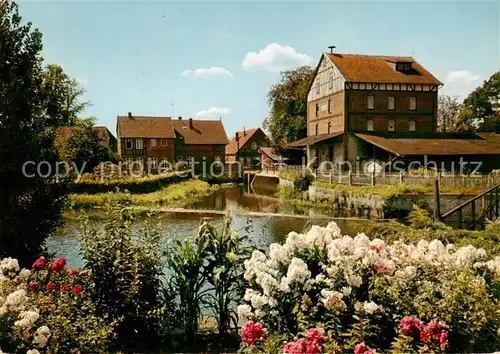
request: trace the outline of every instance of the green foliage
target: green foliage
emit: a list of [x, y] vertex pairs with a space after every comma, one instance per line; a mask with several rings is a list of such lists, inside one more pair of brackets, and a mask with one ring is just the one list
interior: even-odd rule
[[97, 133], [90, 125], [74, 131], [66, 143], [65, 154], [66, 155], [61, 157], [66, 161], [70, 161], [74, 163], [80, 171], [87, 172], [93, 171], [96, 167], [105, 162], [113, 162], [115, 159], [112, 152], [109, 147], [102, 142]]
[[264, 120], [264, 128], [269, 131], [271, 139], [276, 145], [280, 145], [300, 139], [307, 135], [307, 97], [309, 86], [313, 78], [314, 69], [308, 66], [303, 66], [296, 69], [283, 72], [280, 83], [273, 85], [268, 94], [268, 100], [270, 107], [270, 115]]
[[498, 113], [500, 92], [500, 71], [496, 71], [488, 80], [484, 81], [483, 85], [477, 88], [472, 92], [469, 95], [464, 101], [464, 106], [469, 112], [469, 114], [473, 119], [478, 120], [479, 127], [478, 128], [479, 131], [500, 131], [500, 118]]
[[44, 161], [53, 166], [58, 158], [53, 142], [53, 134], [50, 128], [56, 119], [46, 107], [46, 98], [42, 83], [42, 36], [40, 32], [31, 28], [31, 23], [22, 20], [18, 12], [18, 7], [13, 1], [2, 2], [0, 16], [0, 180], [0, 256], [16, 257], [22, 265], [31, 264], [35, 257], [43, 251], [43, 242], [59, 225], [64, 202], [65, 185], [52, 183], [50, 177], [42, 177], [33, 165], [27, 166], [25, 175], [23, 171], [24, 164], [29, 161], [37, 163]]
[[51, 64], [46, 66], [41, 74], [42, 80], [42, 86], [45, 96], [47, 114], [53, 118], [55, 126], [77, 126], [84, 122], [77, 117], [82, 113], [89, 104], [89, 102], [82, 102], [80, 99], [86, 91], [77, 80], [68, 76], [60, 66], [55, 64]]
[[206, 222], [202, 224], [198, 232], [198, 245], [204, 244], [205, 262], [204, 266], [206, 280], [213, 292], [208, 294], [206, 302], [212, 310], [217, 319], [218, 325], [218, 331], [220, 336], [225, 335], [229, 329], [232, 321], [236, 328], [237, 322], [237, 315], [232, 309], [236, 306], [243, 296], [245, 289], [245, 283], [243, 277], [243, 262], [250, 254], [252, 249], [245, 245], [249, 238], [238, 235], [231, 227], [231, 217], [227, 217], [221, 231]]
[[459, 103], [458, 96], [451, 96], [444, 94], [440, 94], [438, 100], [438, 107], [437, 118], [438, 130], [442, 132], [452, 132], [469, 131], [474, 130], [474, 122], [471, 116], [470, 116], [461, 112], [464, 110], [463, 104]]
[[85, 209], [97, 206], [103, 206], [109, 203], [113, 203], [118, 202], [129, 205], [144, 206], [150, 206], [179, 207], [196, 201], [215, 192], [221, 188], [225, 188], [233, 185], [210, 185], [206, 182], [198, 180], [191, 180], [183, 182], [169, 185], [164, 188], [152, 193], [142, 194], [134, 194], [127, 191], [122, 192], [118, 190], [112, 193], [86, 194], [70, 194], [71, 209]]
[[116, 331], [118, 345], [132, 347], [141, 343], [150, 344], [157, 343], [161, 325], [165, 312], [163, 294], [161, 283], [163, 254], [160, 244], [160, 233], [158, 226], [147, 222], [145, 228], [136, 233], [131, 232], [134, 218], [133, 212], [124, 210], [120, 203], [106, 205], [106, 221], [103, 229], [90, 224], [88, 220], [83, 224], [81, 236], [82, 253], [85, 261], [85, 268], [90, 270], [90, 282], [94, 285], [90, 290], [91, 296], [96, 305], [98, 313], [108, 315], [113, 319], [119, 321]]

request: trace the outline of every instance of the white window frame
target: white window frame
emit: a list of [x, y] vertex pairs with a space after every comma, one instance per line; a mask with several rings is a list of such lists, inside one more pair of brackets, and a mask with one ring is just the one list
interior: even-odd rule
[[150, 165], [152, 169], [156, 169], [158, 166], [158, 161], [156, 157], [150, 157], [148, 158], [149, 162], [149, 166]]
[[251, 148], [254, 150], [256, 150], [258, 147], [257, 142], [253, 141], [251, 144]]
[[160, 142], [161, 146], [168, 146], [168, 140], [166, 139], [160, 139]]
[[414, 120], [410, 120], [409, 123], [409, 131], [411, 132], [415, 132], [416, 130], [416, 121]]
[[375, 97], [371, 95], [369, 96], [367, 96], [367, 109], [372, 110], [374, 109], [374, 99]]
[[390, 110], [394, 110], [395, 108], [395, 97], [393, 96], [389, 96], [388, 99], [388, 109]]
[[125, 163], [129, 168], [133, 162], [133, 158], [125, 158]]
[[157, 141], [154, 137], [152, 140], [151, 138], [151, 147], [157, 147]]
[[[132, 150], [134, 146], [134, 144], [133, 139], [126, 139], [125, 142], [125, 146], [126, 150]], [[130, 142], [130, 146], [129, 148], [129, 144]]]
[[389, 120], [388, 123], [388, 131], [393, 132], [395, 131], [395, 120]]
[[415, 96], [411, 96], [409, 100], [409, 110], [415, 111], [416, 109], [417, 111], [417, 97]]
[[135, 140], [136, 145], [136, 149], [138, 150], [142, 150], [143, 148], [143, 139], [141, 138], [136, 138]]
[[329, 89], [331, 90], [333, 89], [333, 85], [334, 79], [333, 72], [330, 72], [329, 75]]
[[367, 122], [367, 131], [374, 131], [374, 123], [373, 119], [368, 119]]
[[214, 160], [217, 162], [221, 162], [221, 156], [218, 155], [214, 157]]

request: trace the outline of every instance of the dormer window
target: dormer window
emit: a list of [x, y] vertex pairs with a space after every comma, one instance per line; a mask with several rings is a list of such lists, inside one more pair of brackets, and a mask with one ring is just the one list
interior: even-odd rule
[[396, 70], [402, 72], [406, 72], [411, 71], [412, 67], [412, 63], [410, 62], [396, 62]]

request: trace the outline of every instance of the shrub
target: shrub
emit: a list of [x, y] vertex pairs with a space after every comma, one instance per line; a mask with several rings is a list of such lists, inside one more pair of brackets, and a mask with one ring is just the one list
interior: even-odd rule
[[23, 350], [36, 350], [43, 353], [96, 352], [106, 351], [113, 336], [114, 323], [108, 321], [102, 317], [97, 316], [94, 305], [88, 295], [87, 272], [74, 269], [65, 270], [65, 259], [59, 259], [49, 263], [42, 256], [34, 264], [32, 270], [20, 269], [15, 259], [2, 259], [0, 266], [3, 279], [0, 283], [0, 349], [9, 352], [19, 352]]
[[163, 255], [159, 243], [161, 234], [156, 226], [147, 221], [144, 229], [133, 235], [131, 229], [134, 218], [133, 212], [122, 209], [122, 204], [106, 206], [106, 219], [104, 228], [90, 225], [88, 219], [84, 223], [81, 236], [82, 251], [86, 269], [90, 270], [90, 280], [92, 287], [89, 292], [100, 314], [107, 314], [113, 319], [118, 321], [117, 330], [117, 344], [131, 346], [147, 343], [151, 344], [158, 340], [164, 312], [163, 303], [163, 293], [161, 284], [162, 266], [161, 260]]
[[[325, 228], [314, 226], [305, 234], [290, 233], [283, 245], [271, 244], [268, 255], [256, 250], [245, 263], [245, 277], [249, 285], [244, 298], [247, 304], [240, 305], [238, 309], [241, 321], [263, 321], [270, 333], [293, 333], [304, 332], [314, 327], [323, 328], [329, 339], [322, 345], [343, 350], [364, 350], [362, 345], [385, 351], [389, 350], [391, 343], [398, 341], [398, 322], [408, 316], [415, 316], [424, 323], [436, 323], [448, 333], [446, 349], [452, 352], [465, 351], [485, 352], [500, 349], [499, 287], [500, 283], [500, 257], [488, 261], [485, 250], [470, 246], [458, 248], [450, 244], [445, 246], [440, 240], [420, 241], [416, 246], [398, 241], [391, 245], [380, 239], [370, 240], [364, 233], [354, 237], [342, 236], [335, 223], [331, 223]], [[428, 351], [436, 350], [429, 343], [424, 341]]]

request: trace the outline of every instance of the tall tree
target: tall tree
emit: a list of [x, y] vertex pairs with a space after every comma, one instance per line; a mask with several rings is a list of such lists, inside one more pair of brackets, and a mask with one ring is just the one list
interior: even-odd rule
[[469, 95], [464, 101], [464, 105], [471, 113], [477, 121], [479, 131], [500, 131], [500, 71], [496, 71], [488, 80], [484, 81], [483, 85], [477, 88], [472, 92]]
[[45, 67], [42, 74], [43, 80], [42, 88], [45, 96], [46, 106], [46, 113], [54, 120], [56, 125], [61, 126], [73, 126], [79, 123], [78, 117], [90, 103], [82, 100], [82, 95], [86, 92], [76, 79], [67, 75], [59, 65], [51, 64]]
[[[31, 23], [23, 23], [18, 11], [18, 7], [13, 1], [3, 1], [0, 10], [0, 258], [6, 256], [15, 257], [24, 265], [28, 265], [40, 254], [46, 237], [55, 230], [59, 223], [64, 201], [63, 195], [65, 191], [62, 185], [53, 183], [48, 170], [54, 167], [57, 156], [50, 127], [54, 124], [54, 118], [45, 112], [46, 103], [42, 82], [42, 36], [39, 30], [31, 30]], [[38, 172], [34, 164], [41, 164]]]
[[294, 141], [307, 136], [307, 100], [308, 90], [314, 74], [314, 68], [307, 66], [302, 66], [294, 70], [281, 72], [281, 82], [272, 86], [267, 96], [270, 107], [270, 115], [264, 120], [264, 127], [270, 134], [271, 139], [278, 146], [285, 143]]
[[473, 118], [462, 112], [463, 108], [463, 104], [460, 103], [457, 96], [452, 96], [443, 94], [438, 97], [438, 107], [437, 118], [438, 130], [442, 132], [446, 132], [469, 131], [474, 130]]

